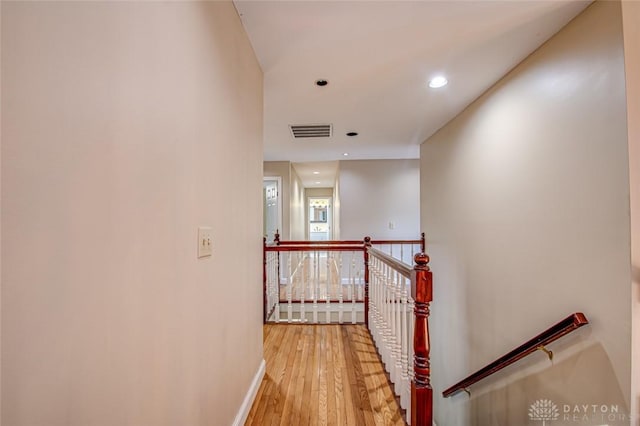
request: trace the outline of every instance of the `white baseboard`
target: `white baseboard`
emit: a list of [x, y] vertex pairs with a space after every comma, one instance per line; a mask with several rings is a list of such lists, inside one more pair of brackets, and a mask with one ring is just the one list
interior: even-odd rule
[[258, 391], [266, 370], [266, 364], [263, 358], [255, 375], [242, 404], [238, 412], [232, 426], [243, 426], [247, 418]]

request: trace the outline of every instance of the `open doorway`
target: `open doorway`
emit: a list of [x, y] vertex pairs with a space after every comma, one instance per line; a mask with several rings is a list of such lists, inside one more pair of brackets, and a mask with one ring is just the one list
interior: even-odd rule
[[332, 211], [331, 209], [332, 197], [308, 197], [308, 239], [312, 241], [325, 241], [331, 239], [332, 219]]

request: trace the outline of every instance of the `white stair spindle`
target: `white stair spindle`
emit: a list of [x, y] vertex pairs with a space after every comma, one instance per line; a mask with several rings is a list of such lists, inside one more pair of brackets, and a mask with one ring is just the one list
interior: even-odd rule
[[[318, 301], [319, 285], [318, 280], [312, 279], [310, 284], [312, 291], [313, 304], [312, 309], [312, 320], [314, 324], [318, 324]], [[309, 267], [309, 276], [312, 277], [313, 275], [313, 269]]]

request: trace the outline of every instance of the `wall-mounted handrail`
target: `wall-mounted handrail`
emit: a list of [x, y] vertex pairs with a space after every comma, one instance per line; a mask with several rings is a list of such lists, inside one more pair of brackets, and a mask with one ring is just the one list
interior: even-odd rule
[[534, 352], [541, 349], [548, 353], [551, 358], [551, 353], [546, 350], [545, 346], [565, 335], [589, 323], [585, 315], [580, 311], [569, 316], [521, 345], [447, 389], [442, 393], [444, 397], [448, 397], [460, 391], [466, 390], [471, 385], [489, 376]]

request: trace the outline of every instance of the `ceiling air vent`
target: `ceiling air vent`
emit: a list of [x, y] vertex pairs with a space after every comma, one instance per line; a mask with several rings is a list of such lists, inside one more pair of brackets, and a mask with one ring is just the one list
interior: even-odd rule
[[290, 125], [291, 132], [294, 138], [308, 138], [327, 137], [331, 137], [332, 126], [329, 124], [322, 124], [320, 125]]

